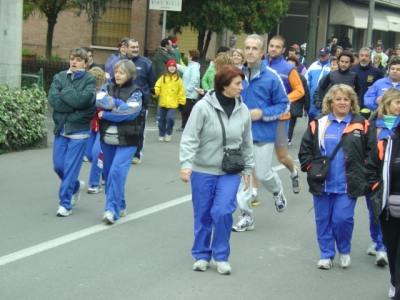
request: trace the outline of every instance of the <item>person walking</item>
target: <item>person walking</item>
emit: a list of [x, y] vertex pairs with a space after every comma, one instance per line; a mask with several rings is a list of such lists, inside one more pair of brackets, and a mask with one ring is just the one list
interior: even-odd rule
[[[230, 238], [232, 222], [232, 214], [236, 208], [236, 196], [241, 178], [244, 178], [245, 185], [244, 189], [249, 188], [251, 171], [254, 165], [253, 158], [253, 148], [251, 134], [251, 117], [248, 109], [243, 103], [240, 95], [243, 88], [242, 81], [245, 77], [244, 73], [235, 66], [226, 65], [221, 67], [216, 74], [214, 90], [209, 91], [193, 109], [182, 135], [180, 147], [180, 160], [181, 166], [180, 177], [183, 182], [191, 182], [193, 211], [194, 215], [194, 242], [191, 252], [196, 261], [193, 266], [194, 271], [206, 271], [212, 259], [216, 262], [217, 270], [220, 274], [227, 275], [231, 273], [231, 266], [229, 262], [230, 248]], [[244, 163], [242, 172], [230, 174], [222, 171], [222, 162], [225, 145], [222, 141], [226, 135], [226, 148], [233, 149], [240, 149]]]
[[166, 63], [167, 72], [161, 77], [157, 81], [154, 89], [155, 91], [154, 97], [160, 97], [159, 105], [160, 107], [160, 113], [158, 126], [159, 128], [159, 142], [170, 142], [174, 124], [175, 124], [175, 112], [179, 105], [185, 105], [186, 99], [185, 91], [182, 79], [180, 77], [177, 71], [177, 63], [173, 60], [171, 60]]
[[[316, 266], [321, 269], [331, 269], [336, 253], [336, 247], [339, 252], [339, 267], [348, 268], [351, 263], [351, 242], [354, 225], [354, 211], [357, 197], [364, 196], [366, 191], [363, 176], [365, 171], [364, 164], [375, 143], [375, 139], [369, 127], [369, 122], [360, 115], [357, 98], [353, 88], [344, 84], [331, 86], [323, 101], [322, 114], [311, 121], [302, 139], [298, 155], [301, 165], [301, 170], [307, 173], [307, 179], [309, 186], [309, 190], [313, 197], [317, 237], [320, 253], [320, 258]], [[327, 177], [320, 179], [321, 172], [316, 171], [316, 177], [312, 177], [313, 167], [319, 166], [314, 159], [323, 155], [331, 157]]]
[[198, 62], [200, 55], [199, 51], [197, 49], [193, 49], [188, 52], [188, 67], [178, 64], [178, 71], [182, 73], [182, 78], [185, 90], [186, 97], [186, 101], [185, 105], [180, 107], [182, 118], [182, 125], [177, 130], [177, 132], [182, 132], [185, 127], [191, 112], [199, 96], [195, 89], [200, 89], [200, 65]]
[[102, 221], [107, 224], [112, 224], [120, 218], [126, 216], [126, 202], [124, 192], [124, 188], [128, 172], [130, 168], [131, 162], [142, 137], [144, 129], [145, 115], [142, 111], [142, 93], [140, 87], [135, 84], [134, 80], [136, 76], [136, 68], [132, 61], [128, 60], [120, 60], [114, 66], [114, 71], [115, 75], [107, 89], [107, 93], [101, 93], [97, 94], [97, 105], [101, 110], [98, 114], [100, 121], [100, 135], [101, 147], [103, 154], [103, 166], [106, 189], [106, 199], [105, 210]]
[[391, 285], [388, 296], [392, 299], [399, 300], [400, 298], [400, 240], [400, 219], [397, 211], [392, 205], [392, 201], [399, 198], [400, 194], [400, 187], [398, 178], [400, 175], [398, 164], [400, 157], [400, 125], [397, 125], [394, 135], [385, 138], [379, 141], [367, 160], [365, 178], [368, 187], [371, 192], [371, 204], [375, 222], [380, 222], [382, 233], [384, 243], [387, 249]]
[[73, 48], [69, 54], [69, 62], [70, 66], [67, 71], [62, 71], [55, 75], [48, 94], [48, 102], [53, 109], [54, 131], [53, 160], [54, 170], [61, 180], [61, 184], [59, 190], [59, 204], [57, 212], [57, 216], [62, 217], [68, 217], [72, 212], [72, 207], [78, 204], [80, 200], [80, 194], [85, 186], [85, 182], [78, 179], [79, 174], [82, 164], [87, 142], [90, 135], [90, 127], [91, 121], [95, 113], [95, 103], [96, 83], [95, 79], [91, 74], [86, 72], [89, 57], [86, 51], [81, 48]]
[[[394, 134], [396, 129], [400, 122], [400, 90], [393, 88], [389, 88], [384, 94], [376, 112], [371, 117], [369, 121], [371, 130], [376, 138], [378, 142], [386, 137]], [[376, 256], [375, 264], [379, 266], [384, 266], [388, 264], [388, 260], [386, 250], [382, 240], [382, 235], [379, 222], [375, 222], [371, 202], [371, 195], [367, 193], [366, 198], [367, 206], [369, 213], [369, 226], [371, 241], [372, 241], [367, 251], [368, 255]]]

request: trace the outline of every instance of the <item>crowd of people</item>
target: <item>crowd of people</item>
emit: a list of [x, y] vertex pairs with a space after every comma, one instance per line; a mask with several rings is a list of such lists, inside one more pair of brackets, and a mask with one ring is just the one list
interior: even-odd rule
[[[354, 225], [354, 211], [357, 198], [365, 195], [369, 212], [369, 225], [371, 241], [366, 254], [376, 256], [375, 264], [379, 266], [389, 265], [391, 280], [389, 297], [400, 300], [400, 230], [396, 229], [400, 219], [400, 189], [398, 181], [400, 154], [400, 60], [394, 51], [389, 61], [382, 55], [383, 45], [378, 43], [374, 50], [362, 47], [356, 57], [348, 40], [344, 39], [340, 45], [334, 39], [318, 50], [318, 59], [307, 68], [299, 46], [295, 44], [287, 49], [283, 36], [273, 36], [268, 43], [260, 35], [252, 34], [245, 39], [244, 50], [221, 47], [202, 78], [200, 74], [199, 50], [189, 50], [187, 67], [183, 62], [177, 45], [178, 39], [174, 34], [161, 41], [153, 62], [139, 54], [139, 42], [135, 39], [124, 38], [106, 62], [105, 70], [93, 62], [93, 50], [85, 47], [73, 49], [70, 54], [70, 68], [55, 75], [49, 94], [49, 102], [53, 109], [55, 139], [53, 153], [54, 170], [61, 180], [57, 216], [68, 217], [79, 200], [86, 183], [78, 178], [85, 153], [92, 164], [87, 193], [101, 193], [104, 181], [106, 201], [102, 221], [110, 225], [127, 214], [124, 187], [131, 163], [141, 164], [145, 139], [145, 127], [150, 97], [158, 98], [157, 122], [160, 142], [170, 142], [174, 131], [176, 110], [182, 113], [182, 125], [175, 131], [181, 133], [179, 157], [181, 165], [180, 179], [191, 183], [194, 220], [193, 271], [206, 271], [213, 260], [220, 274], [231, 274], [231, 266], [229, 261], [231, 232], [243, 232], [254, 229], [253, 207], [259, 205], [258, 182], [271, 193], [277, 212], [282, 213], [288, 204], [280, 177], [272, 167], [274, 152], [279, 162], [288, 170], [293, 193], [299, 194], [303, 187], [300, 171], [288, 154], [288, 148], [292, 145], [297, 118], [308, 115], [308, 127], [301, 139], [298, 155], [302, 171], [307, 173], [307, 181], [314, 203], [316, 230], [320, 256], [317, 267], [326, 270], [331, 268], [337, 252], [340, 267], [345, 269], [351, 265], [351, 242]], [[239, 208], [239, 222], [234, 224], [232, 215]], [[379, 66], [373, 62], [379, 58]]]

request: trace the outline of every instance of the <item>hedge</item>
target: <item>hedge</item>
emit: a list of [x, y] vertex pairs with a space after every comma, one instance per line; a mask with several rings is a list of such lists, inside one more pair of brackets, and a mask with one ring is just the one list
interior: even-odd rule
[[0, 153], [11, 151], [26, 149], [39, 144], [41, 139], [46, 135], [46, 130], [44, 124], [46, 118], [47, 106], [47, 96], [43, 89], [36, 87], [29, 89], [23, 89], [13, 88], [8, 85], [0, 85]]

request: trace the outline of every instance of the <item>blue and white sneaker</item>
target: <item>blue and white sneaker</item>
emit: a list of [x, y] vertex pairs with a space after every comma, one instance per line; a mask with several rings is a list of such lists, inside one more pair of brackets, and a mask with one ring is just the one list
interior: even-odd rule
[[274, 193], [273, 196], [275, 203], [276, 210], [279, 212], [283, 212], [285, 209], [287, 205], [287, 201], [283, 193], [283, 190], [282, 190], [278, 193]]

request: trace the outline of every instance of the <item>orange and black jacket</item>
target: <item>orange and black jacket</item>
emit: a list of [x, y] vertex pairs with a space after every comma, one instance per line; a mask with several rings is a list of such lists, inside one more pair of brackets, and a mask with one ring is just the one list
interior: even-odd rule
[[[366, 190], [364, 177], [365, 171], [365, 163], [369, 154], [375, 145], [376, 139], [369, 128], [369, 122], [358, 114], [354, 114], [350, 123], [343, 132], [341, 137], [344, 141], [342, 147], [345, 158], [345, 169], [348, 193], [349, 197], [358, 197], [366, 194]], [[302, 139], [298, 156], [301, 164], [301, 170], [306, 173], [312, 163], [313, 157], [321, 156], [320, 145], [318, 134], [318, 120], [323, 118], [326, 115], [320, 114], [310, 123]], [[323, 190], [321, 182], [313, 181], [307, 178], [310, 193], [316, 195], [321, 195]]]
[[391, 172], [391, 168], [394, 155], [399, 152], [400, 144], [400, 135], [393, 135], [391, 136], [380, 140], [371, 152], [367, 160], [366, 167], [365, 180], [367, 184], [367, 188], [371, 195], [371, 202], [375, 223], [377, 223], [380, 215], [384, 211], [386, 214], [386, 219], [389, 215], [388, 199], [390, 192]]

